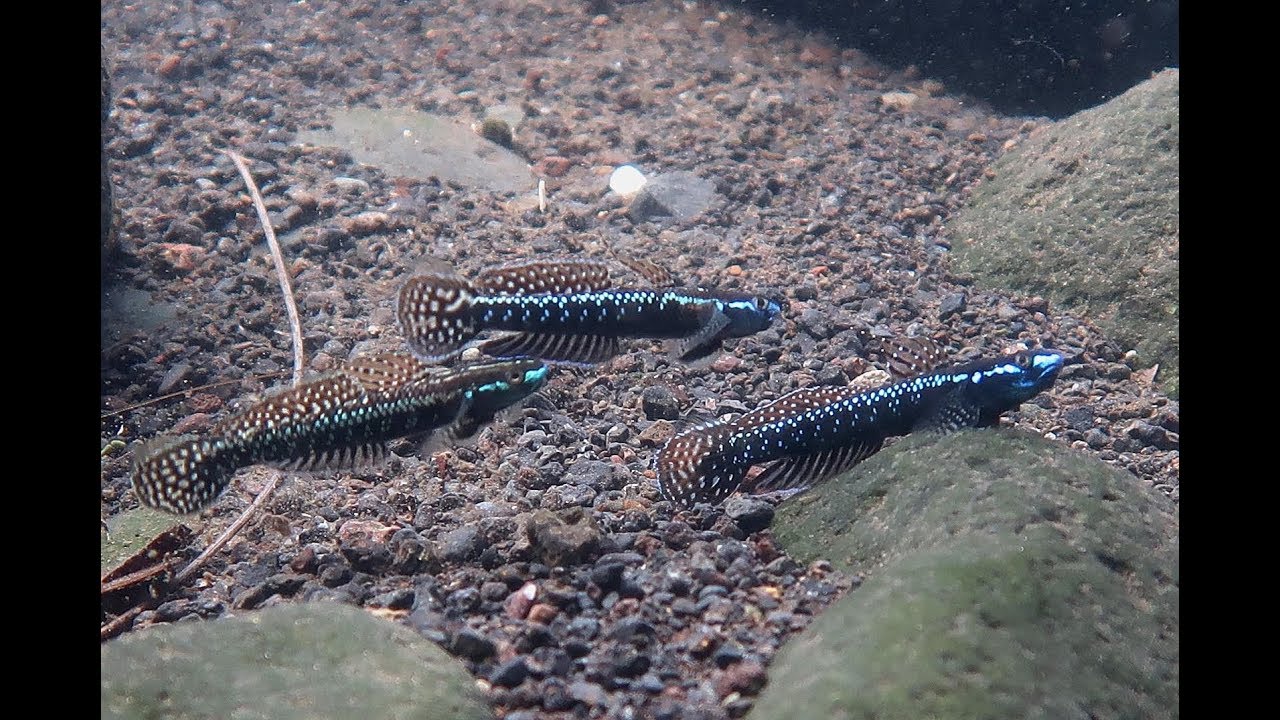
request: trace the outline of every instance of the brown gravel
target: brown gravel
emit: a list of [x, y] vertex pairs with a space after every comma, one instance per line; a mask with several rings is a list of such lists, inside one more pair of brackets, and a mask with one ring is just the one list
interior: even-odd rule
[[[250, 607], [328, 598], [379, 609], [450, 649], [487, 685], [496, 713], [507, 718], [625, 716], [630, 707], [656, 718], [734, 718], [748, 710], [776, 648], [859, 580], [820, 565], [801, 567], [774, 547], [768, 529], [747, 535], [722, 509], [680, 513], [658, 498], [649, 466], [664, 436], [697, 418], [744, 411], [805, 384], [847, 382], [864, 370], [862, 336], [930, 335], [963, 358], [1022, 343], [1054, 346], [1080, 356], [1053, 388], [1007, 421], [1081, 449], [1174, 496], [1178, 495], [1178, 403], [1154, 391], [1125, 353], [1086, 320], [1061, 314], [1042, 300], [976, 289], [948, 272], [945, 224], [1002, 148], [1031, 132], [1036, 119], [996, 116], [921, 79], [870, 64], [861, 54], [739, 12], [702, 4], [484, 0], [465, 3], [166, 4], [105, 4], [101, 20], [115, 98], [108, 140], [121, 251], [105, 274], [101, 399], [104, 414], [155, 397], [168, 376], [177, 391], [222, 382], [190, 396], [103, 418], [102, 440], [147, 438], [222, 417], [288, 374], [291, 354], [283, 306], [254, 211], [224, 147], [247, 156], [292, 266], [312, 372], [357, 352], [400, 347], [390, 308], [399, 279], [428, 256], [444, 257], [466, 273], [493, 262], [553, 255], [608, 257], [609, 250], [655, 262], [689, 284], [768, 292], [787, 299], [785, 319], [769, 331], [733, 343], [713, 363], [673, 366], [656, 343], [634, 342], [629, 353], [592, 371], [560, 370], [543, 406], [503, 418], [464, 446], [422, 452], [407, 442], [386, 465], [353, 472], [290, 476], [266, 506], [287, 528], [256, 522], [159, 612], [142, 613], [134, 627]], [[493, 104], [522, 107], [518, 146], [547, 176], [548, 210], [432, 179], [391, 178], [337, 150], [293, 144], [299, 130], [318, 126], [332, 107], [385, 102], [478, 122]], [[608, 168], [635, 161], [648, 172], [690, 171], [713, 182], [720, 199], [708, 212], [682, 222], [633, 224], [621, 201], [605, 194]], [[195, 524], [205, 545], [245, 507], [266, 470], [244, 470], [223, 498]], [[136, 506], [128, 485], [129, 452], [102, 459], [102, 516]], [[641, 396], [650, 385], [663, 385], [685, 420], [647, 418]], [[917, 96], [902, 110], [880, 99], [900, 90]]]

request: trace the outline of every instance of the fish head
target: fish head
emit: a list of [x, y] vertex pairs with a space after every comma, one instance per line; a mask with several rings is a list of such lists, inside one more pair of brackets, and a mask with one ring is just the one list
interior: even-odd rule
[[474, 385], [470, 392], [471, 407], [476, 414], [490, 415], [519, 402], [541, 389], [547, 383], [549, 368], [542, 360], [520, 358], [506, 361], [485, 363], [467, 370]]
[[1023, 351], [996, 359], [986, 361], [969, 369], [971, 394], [980, 404], [990, 410], [1001, 411], [1013, 408], [1049, 388], [1056, 379], [1065, 361], [1064, 354], [1055, 350], [1043, 348]]
[[735, 337], [741, 337], [753, 334], [768, 328], [781, 312], [781, 306], [779, 302], [765, 296], [756, 295], [752, 296], [745, 295], [727, 298], [721, 301], [720, 308], [729, 321], [726, 334]]

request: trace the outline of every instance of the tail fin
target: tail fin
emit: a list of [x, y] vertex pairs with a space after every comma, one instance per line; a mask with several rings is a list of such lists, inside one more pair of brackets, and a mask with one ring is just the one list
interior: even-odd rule
[[131, 474], [133, 490], [145, 506], [179, 514], [195, 513], [210, 504], [224, 491], [237, 467], [222, 456], [226, 450], [221, 441], [182, 436], [177, 438], [167, 438], [141, 444], [136, 450]]
[[685, 507], [690, 507], [699, 502], [718, 503], [739, 488], [748, 467], [736, 465], [722, 456], [727, 442], [732, 433], [732, 427], [722, 423], [713, 423], [692, 428], [670, 439], [657, 456], [657, 476], [661, 497]]
[[430, 273], [412, 276], [400, 289], [396, 311], [398, 322], [411, 350], [425, 362], [437, 362], [449, 358], [478, 332], [472, 314], [474, 296], [473, 285], [454, 274]]

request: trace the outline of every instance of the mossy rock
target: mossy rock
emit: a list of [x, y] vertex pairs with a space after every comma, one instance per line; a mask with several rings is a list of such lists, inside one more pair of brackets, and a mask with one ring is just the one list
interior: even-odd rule
[[466, 670], [437, 646], [408, 629], [349, 606], [330, 603], [311, 603], [277, 607], [243, 616], [196, 623], [182, 623], [138, 631], [103, 645], [101, 653], [101, 714], [103, 718], [266, 719], [341, 719], [456, 720], [493, 717]]
[[1060, 444], [1013, 431], [979, 430], [944, 436], [912, 435], [851, 471], [781, 506], [774, 527], [778, 540], [794, 558], [805, 561], [825, 556], [844, 569], [869, 575], [865, 583], [817, 618], [807, 631], [784, 646], [771, 667], [770, 681], [751, 718], [936, 718], [1176, 717], [1178, 688], [1178, 588], [1176, 515], [1169, 501], [1142, 487], [1135, 478]]
[[949, 224], [955, 270], [974, 276], [983, 285], [1043, 296], [1077, 314], [1086, 315], [1119, 340], [1134, 347], [1141, 365], [1161, 364], [1160, 386], [1172, 395], [1177, 395], [1179, 336], [1179, 113], [1178, 70], [1166, 70], [1105, 104], [1035, 130], [1024, 143], [993, 163], [994, 177], [976, 186], [970, 204]]

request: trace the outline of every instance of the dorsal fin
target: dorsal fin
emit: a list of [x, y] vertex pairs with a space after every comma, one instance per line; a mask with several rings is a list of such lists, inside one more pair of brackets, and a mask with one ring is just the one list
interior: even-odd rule
[[933, 371], [942, 365], [947, 357], [945, 351], [937, 342], [925, 337], [892, 337], [878, 340], [878, 351], [882, 362], [893, 376], [902, 379], [913, 377]]
[[355, 357], [343, 365], [341, 370], [359, 382], [366, 392], [375, 393], [383, 393], [392, 392], [410, 383], [427, 377], [434, 374], [443, 374], [449, 372], [444, 368], [428, 365], [405, 353], [377, 353]]
[[813, 386], [793, 391], [760, 408], [750, 411], [730, 423], [736, 431], [746, 430], [800, 414], [810, 410], [826, 406], [845, 398], [851, 394], [851, 389], [833, 386]]
[[613, 257], [620, 263], [627, 267], [656, 288], [671, 288], [676, 286], [675, 279], [669, 270], [650, 260], [633, 258], [614, 253]]
[[510, 295], [548, 294], [567, 294], [606, 289], [612, 286], [608, 265], [597, 260], [581, 259], [567, 259], [544, 261], [522, 261], [486, 268], [475, 277], [474, 286], [487, 293]]

